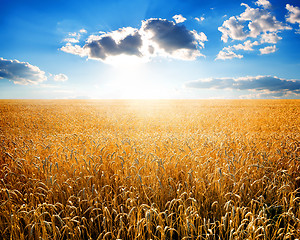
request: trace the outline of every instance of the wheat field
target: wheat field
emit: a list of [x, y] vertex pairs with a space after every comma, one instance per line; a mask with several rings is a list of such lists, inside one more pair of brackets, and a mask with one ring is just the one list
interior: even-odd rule
[[135, 100], [0, 100], [0, 239], [182, 239], [300, 239], [300, 100]]

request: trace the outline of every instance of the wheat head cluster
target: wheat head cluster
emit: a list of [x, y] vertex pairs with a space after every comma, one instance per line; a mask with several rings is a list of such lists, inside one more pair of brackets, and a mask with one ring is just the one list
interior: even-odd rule
[[155, 101], [95, 100], [0, 100], [0, 239], [73, 239], [207, 239], [211, 240], [238, 239], [300, 239], [300, 100], [206, 100], [160, 100]]

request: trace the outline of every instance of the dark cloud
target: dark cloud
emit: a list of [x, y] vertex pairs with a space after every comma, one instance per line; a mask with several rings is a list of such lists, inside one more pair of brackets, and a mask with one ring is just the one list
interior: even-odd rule
[[185, 86], [189, 88], [218, 89], [224, 89], [245, 90], [266, 91], [276, 93], [282, 93], [291, 92], [295, 94], [300, 94], [300, 80], [291, 80], [283, 79], [273, 76], [258, 76], [254, 77], [232, 78], [220, 78], [206, 79], [202, 79], [195, 81], [188, 82]]
[[12, 81], [16, 84], [20, 84], [24, 85], [31, 84], [36, 84], [44, 81], [48, 79], [45, 75], [45, 72], [40, 70], [37, 66], [32, 65], [27, 62], [21, 62], [17, 60], [9, 60], [1, 58], [0, 59], [0, 79], [7, 79]]
[[106, 33], [102, 33], [102, 35], [91, 35], [87, 40], [84, 46], [74, 45], [70, 42], [61, 48], [62, 51], [74, 54], [104, 61], [109, 57], [122, 55], [135, 56], [142, 58], [147, 58], [158, 55], [163, 56], [167, 56], [181, 59], [190, 60], [202, 55], [199, 50], [204, 47], [204, 41], [208, 41], [204, 33], [197, 33], [195, 30], [191, 31], [186, 28], [183, 24], [179, 24], [163, 19], [149, 19], [142, 22], [142, 27], [139, 29], [129, 27]]
[[192, 31], [187, 30], [187, 28], [183, 25], [178, 25], [173, 22], [162, 19], [150, 19], [145, 21], [143, 25], [143, 30], [146, 32], [150, 31], [152, 37], [149, 39], [156, 43], [157, 43], [160, 48], [165, 50], [166, 52], [171, 53], [176, 50], [181, 49], [197, 50], [198, 45], [194, 35]]
[[123, 37], [121, 40], [117, 41], [114, 37], [115, 34], [107, 35], [105, 34], [98, 39], [94, 39], [90, 40], [87, 44], [85, 44], [83, 48], [87, 53], [90, 58], [93, 58], [105, 60], [107, 57], [112, 56], [120, 55], [122, 54], [140, 56], [141, 54], [140, 49], [142, 45], [142, 41], [140, 33], [136, 31], [127, 35], [123, 33]]

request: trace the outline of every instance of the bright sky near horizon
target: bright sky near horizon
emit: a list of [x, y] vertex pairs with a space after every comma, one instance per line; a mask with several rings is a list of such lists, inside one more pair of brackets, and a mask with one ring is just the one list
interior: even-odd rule
[[219, 98], [223, 99], [254, 98], [300, 98], [300, 2], [296, 0], [246, 0], [242, 1], [232, 0], [225, 1], [221, 0], [130, 0], [72, 1], [0, 0], [0, 99], [78, 99], [82, 98], [105, 99], [135, 99], [139, 98], [178, 99], [210, 99]]

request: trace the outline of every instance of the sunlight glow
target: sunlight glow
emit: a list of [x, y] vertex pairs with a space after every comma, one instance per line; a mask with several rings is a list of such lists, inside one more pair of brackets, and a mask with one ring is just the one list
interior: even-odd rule
[[130, 69], [135, 68], [142, 65], [147, 62], [146, 59], [136, 56], [123, 55], [120, 55], [116, 56], [111, 56], [109, 57], [105, 60], [107, 64], [111, 65], [116, 68], [121, 69], [132, 68]]
[[127, 56], [120, 56], [114, 58], [114, 60], [111, 64], [115, 70], [113, 80], [109, 85], [114, 88], [117, 94], [117, 98], [126, 99], [158, 99], [167, 97], [163, 87], [153, 83], [147, 74], [147, 66], [144, 61], [137, 57]]

